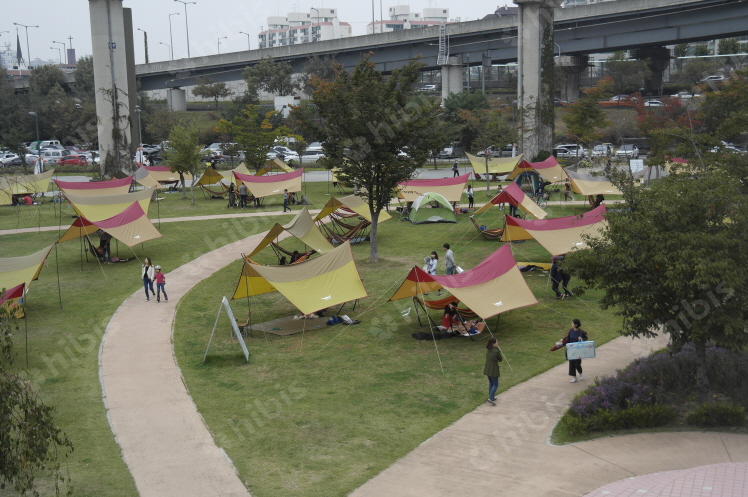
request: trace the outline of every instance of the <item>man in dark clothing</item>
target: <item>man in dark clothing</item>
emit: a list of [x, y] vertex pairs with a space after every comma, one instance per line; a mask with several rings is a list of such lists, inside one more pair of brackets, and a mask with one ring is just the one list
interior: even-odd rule
[[458, 162], [456, 159], [453, 164], [452, 171], [453, 169], [453, 177], [455, 177], [459, 176], [459, 173]]
[[[552, 264], [550, 274], [552, 282], [552, 289], [556, 295], [556, 299], [561, 299], [572, 296], [570, 291], [569, 291], [567, 286], [570, 280], [570, 275], [562, 270], [559, 263], [564, 260], [564, 256], [552, 256]], [[559, 291], [559, 283], [564, 291], [563, 293]]]

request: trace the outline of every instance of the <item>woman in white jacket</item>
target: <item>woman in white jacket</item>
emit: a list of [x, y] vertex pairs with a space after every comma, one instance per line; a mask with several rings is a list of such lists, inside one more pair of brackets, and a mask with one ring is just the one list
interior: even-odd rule
[[150, 301], [149, 300], [149, 287], [150, 289], [151, 295], [155, 295], [154, 287], [153, 282], [155, 271], [151, 261], [149, 257], [146, 257], [142, 266], [141, 272], [141, 276], [143, 281], [146, 297], [146, 302]]

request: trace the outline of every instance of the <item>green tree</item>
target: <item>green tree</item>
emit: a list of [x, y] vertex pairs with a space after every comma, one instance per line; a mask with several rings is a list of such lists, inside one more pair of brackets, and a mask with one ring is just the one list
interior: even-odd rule
[[682, 43], [674, 45], [673, 53], [674, 57], [678, 59], [677, 64], [678, 70], [682, 69], [683, 62], [681, 59], [687, 56], [689, 52], [690, 45], [687, 43]]
[[87, 55], [78, 59], [75, 73], [75, 92], [78, 97], [87, 101], [95, 101], [95, 91], [96, 93], [93, 71], [93, 59], [91, 55]]
[[334, 55], [319, 55], [315, 54], [308, 59], [303, 68], [300, 80], [300, 84], [303, 92], [310, 96], [314, 90], [314, 86], [309, 83], [314, 78], [324, 81], [330, 81], [334, 80], [336, 76], [335, 63], [335, 59]]
[[230, 104], [224, 107], [221, 114], [223, 119], [230, 121], [241, 114], [249, 105], [259, 105], [259, 101], [257, 93], [249, 89], [231, 100]]
[[172, 111], [166, 108], [156, 108], [147, 113], [141, 112], [141, 125], [144, 132], [144, 143], [152, 142], [157, 143], [168, 140], [172, 129], [177, 125], [178, 121], [177, 115]]
[[691, 59], [686, 63], [681, 71], [677, 74], [677, 79], [680, 84], [690, 87], [699, 84], [702, 79], [713, 73], [717, 69], [718, 65], [716, 62], [704, 59]]
[[489, 105], [487, 97], [479, 91], [471, 90], [456, 94], [451, 93], [447, 98], [443, 100], [444, 116], [443, 116], [446, 121], [454, 123], [459, 120], [458, 114], [460, 110], [474, 111], [481, 110], [485, 110], [489, 109]]
[[602, 136], [600, 130], [611, 125], [609, 120], [602, 107], [598, 104], [598, 100], [610, 95], [610, 90], [613, 85], [613, 80], [609, 76], [599, 80], [596, 87], [584, 90], [585, 97], [568, 106], [562, 120], [567, 128], [566, 135], [575, 142], [588, 145]]
[[740, 52], [740, 44], [737, 38], [727, 38], [719, 40], [718, 45], [718, 53], [722, 55], [723, 54], [736, 54]]
[[731, 79], [729, 84], [721, 85], [720, 91], [707, 92], [703, 103], [700, 107], [697, 119], [704, 124], [701, 131], [714, 135], [715, 140], [733, 141], [748, 130], [748, 69], [740, 71], [736, 71], [735, 78]]
[[277, 112], [273, 111], [261, 115], [258, 106], [248, 106], [242, 113], [231, 121], [221, 120], [215, 128], [220, 132], [230, 137], [232, 141], [238, 143], [244, 152], [246, 165], [258, 169], [268, 161], [266, 157], [277, 138], [292, 135], [291, 130], [284, 126], [274, 126], [272, 121]]
[[[65, 478], [61, 468], [61, 463], [73, 449], [72, 443], [54, 422], [54, 408], [45, 405], [34, 390], [30, 382], [21, 376], [10, 372], [14, 356], [12, 339], [13, 333], [18, 328], [12, 322], [14, 311], [7, 305], [0, 305], [0, 400], [0, 481], [0, 489], [10, 488], [21, 494], [31, 491], [37, 497], [36, 477], [43, 473], [51, 475], [54, 480], [55, 495], [59, 495], [61, 485], [69, 484], [69, 479]], [[4, 295], [5, 289], [0, 288], [0, 296]], [[67, 492], [72, 495], [72, 488]]]
[[64, 79], [62, 71], [58, 67], [51, 65], [43, 65], [34, 67], [29, 78], [29, 91], [36, 95], [42, 96], [46, 94], [56, 86], [62, 87], [64, 83]]
[[613, 53], [605, 63], [605, 75], [613, 79], [611, 89], [616, 95], [632, 93], [643, 86], [644, 82], [650, 78], [652, 73], [648, 66], [647, 61], [643, 59], [628, 59], [624, 51], [618, 51]]
[[250, 92], [256, 94], [258, 90], [283, 96], [289, 95], [299, 88], [299, 84], [293, 81], [293, 68], [289, 62], [275, 62], [272, 57], [263, 58], [256, 64], [245, 68], [242, 74]]
[[712, 55], [711, 51], [706, 43], [699, 43], [701, 44], [697, 44], [694, 48], [694, 55], [697, 56], [707, 56]]
[[602, 290], [601, 307], [613, 309], [614, 314], [622, 317], [622, 334], [628, 336], [650, 336], [667, 332], [676, 348], [688, 342], [694, 343], [699, 363], [695, 372], [700, 402], [710, 401], [705, 349], [707, 341], [736, 351], [748, 345], [748, 290], [748, 243], [744, 231], [748, 209], [748, 199], [735, 185], [748, 176], [746, 161], [734, 161], [735, 169], [725, 168], [718, 154], [702, 154], [697, 150], [693, 155], [702, 157], [684, 170], [658, 180], [650, 189], [636, 188], [628, 181], [619, 181], [618, 186], [636, 198], [635, 204], [608, 215], [608, 226], [600, 237], [587, 240], [592, 249], [569, 253], [564, 267], [590, 287]]
[[219, 82], [213, 83], [210, 78], [198, 78], [198, 85], [192, 89], [192, 95], [203, 98], [215, 100], [216, 110], [218, 110], [218, 103], [219, 99], [229, 97], [235, 93], [228, 87], [225, 82]]
[[[439, 108], [432, 98], [413, 98], [412, 87], [419, 77], [419, 69], [424, 65], [415, 59], [386, 77], [381, 74], [367, 55], [360, 60], [351, 74], [340, 70], [335, 81], [317, 81], [313, 99], [320, 117], [319, 123], [310, 123], [318, 137], [325, 143], [326, 157], [320, 161], [329, 168], [338, 167], [341, 181], [359, 184], [362, 188], [360, 194], [367, 203], [372, 217], [370, 262], [378, 262], [377, 225], [380, 213], [389, 202], [398, 183], [411, 178], [416, 168], [424, 163], [429, 151], [423, 141], [433, 128]], [[407, 155], [398, 153], [408, 147]]]
[[478, 91], [467, 91], [457, 94], [450, 94], [442, 103], [444, 109], [443, 120], [448, 123], [452, 133], [452, 138], [458, 140], [464, 148], [469, 150], [473, 148], [474, 142], [480, 135], [487, 123], [489, 106], [487, 97]]
[[182, 197], [186, 199], [186, 190], [185, 173], [190, 173], [193, 178], [191, 185], [191, 204], [194, 205], [194, 185], [202, 159], [201, 148], [198, 138], [198, 131], [193, 123], [186, 124], [182, 123], [178, 123], [172, 130], [169, 136], [169, 148], [164, 152], [165, 160], [171, 171], [179, 174], [182, 185]]

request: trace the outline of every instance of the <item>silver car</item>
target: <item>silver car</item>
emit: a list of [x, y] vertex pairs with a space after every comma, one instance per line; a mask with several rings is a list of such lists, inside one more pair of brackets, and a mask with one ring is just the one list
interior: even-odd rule
[[624, 145], [620, 147], [616, 153], [616, 157], [621, 158], [629, 158], [634, 159], [638, 158], [639, 154], [639, 149], [634, 145]]

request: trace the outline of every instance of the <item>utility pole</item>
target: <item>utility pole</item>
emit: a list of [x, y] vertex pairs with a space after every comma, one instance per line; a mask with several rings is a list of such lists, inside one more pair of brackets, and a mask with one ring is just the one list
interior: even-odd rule
[[144, 33], [144, 42], [145, 62], [146, 64], [149, 63], [148, 47], [147, 32], [140, 28], [136, 28], [140, 31]]

